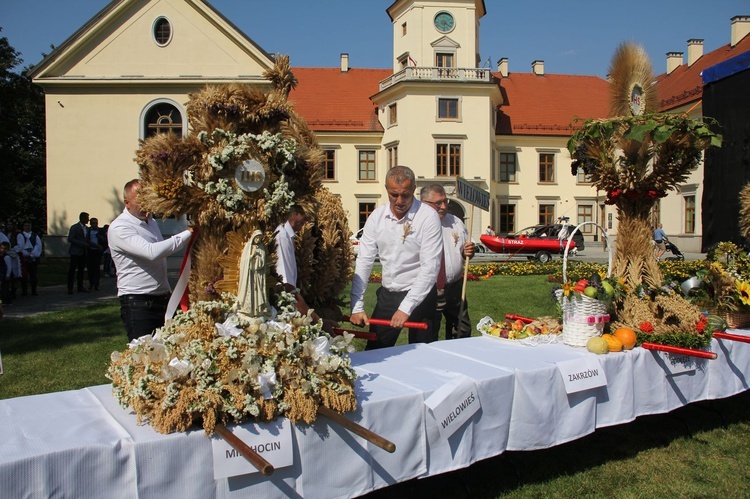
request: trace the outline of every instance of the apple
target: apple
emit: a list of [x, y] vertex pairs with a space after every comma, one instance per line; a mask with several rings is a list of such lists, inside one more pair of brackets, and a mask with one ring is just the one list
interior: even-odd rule
[[597, 295], [598, 289], [592, 286], [587, 286], [583, 291], [585, 295], [591, 298], [593, 298]]

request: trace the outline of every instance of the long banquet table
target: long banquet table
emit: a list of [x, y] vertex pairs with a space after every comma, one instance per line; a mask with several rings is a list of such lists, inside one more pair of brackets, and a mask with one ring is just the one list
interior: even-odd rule
[[[670, 375], [660, 354], [640, 348], [596, 357], [606, 376], [608, 385], [567, 395], [557, 364], [594, 355], [559, 343], [532, 347], [488, 337], [471, 338], [354, 353], [351, 357], [359, 376], [356, 385], [359, 408], [346, 416], [397, 444], [393, 455], [321, 417], [311, 426], [293, 425], [294, 465], [277, 469], [270, 478], [259, 473], [214, 480], [211, 441], [200, 429], [162, 436], [147, 425], [137, 425], [133, 412], [118, 407], [108, 384], [72, 391], [0, 400], [0, 493], [3, 497], [216, 498], [257, 497], [352, 497], [408, 479], [443, 473], [510, 450], [531, 450], [545, 448], [580, 438], [602, 427], [629, 422], [642, 415], [664, 413], [695, 401], [724, 398], [749, 389], [750, 344], [714, 339], [709, 349], [719, 354], [717, 360], [700, 360], [693, 371]], [[423, 401], [460, 373], [474, 381], [482, 408], [448, 438], [441, 436], [434, 418]], [[749, 336], [750, 331], [732, 331]]]

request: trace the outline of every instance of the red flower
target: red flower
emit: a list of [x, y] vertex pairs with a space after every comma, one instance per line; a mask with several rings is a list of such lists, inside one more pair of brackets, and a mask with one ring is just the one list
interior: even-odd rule
[[654, 327], [650, 322], [646, 321], [644, 321], [644, 322], [640, 324], [639, 328], [642, 332], [646, 334], [650, 334], [654, 331]]
[[706, 317], [705, 316], [701, 316], [701, 317], [695, 326], [697, 332], [702, 334], [705, 330], [708, 322]]

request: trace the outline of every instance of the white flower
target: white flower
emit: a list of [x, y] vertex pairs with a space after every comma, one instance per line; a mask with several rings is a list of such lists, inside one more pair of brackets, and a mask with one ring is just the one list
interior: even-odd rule
[[186, 360], [183, 360], [178, 358], [174, 358], [170, 360], [168, 365], [173, 369], [178, 377], [184, 377], [188, 375], [193, 369], [192, 364]]
[[262, 395], [265, 399], [269, 399], [273, 398], [271, 391], [276, 384], [276, 373], [272, 371], [273, 372], [262, 373], [258, 375], [258, 382], [260, 385], [260, 390]]
[[226, 337], [236, 337], [243, 333], [243, 329], [237, 326], [237, 314], [229, 314], [223, 324], [217, 323], [216, 322], [215, 326], [219, 335]]

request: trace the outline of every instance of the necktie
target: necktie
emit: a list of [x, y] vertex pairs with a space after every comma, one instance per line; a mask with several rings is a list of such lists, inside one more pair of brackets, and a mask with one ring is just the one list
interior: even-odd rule
[[444, 251], [441, 255], [441, 263], [439, 272], [437, 278], [437, 289], [442, 291], [445, 287], [446, 283], [445, 258]]

